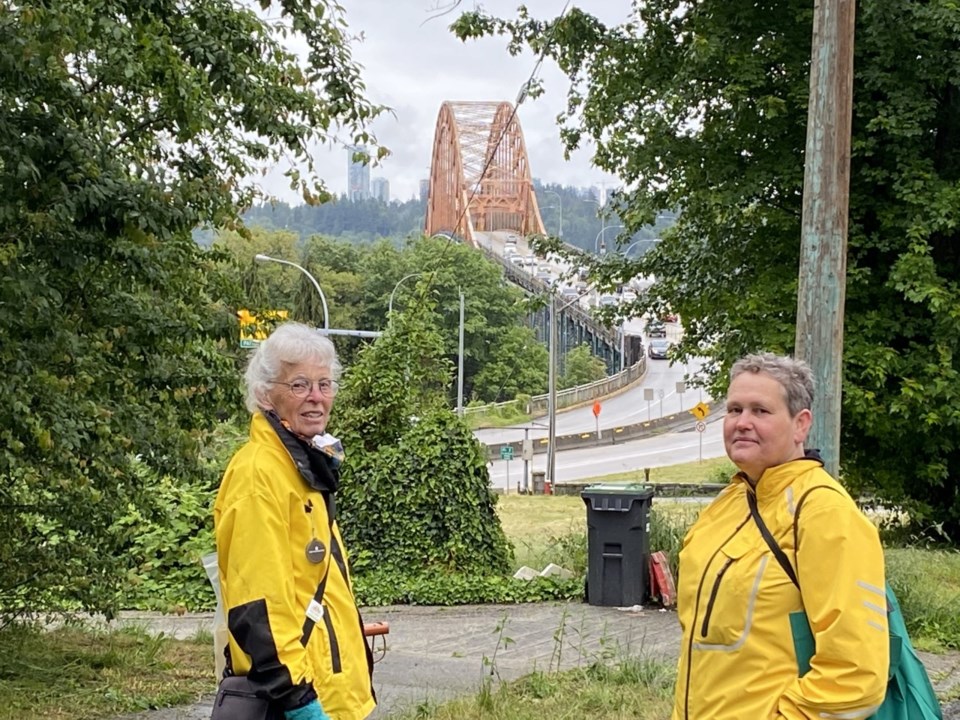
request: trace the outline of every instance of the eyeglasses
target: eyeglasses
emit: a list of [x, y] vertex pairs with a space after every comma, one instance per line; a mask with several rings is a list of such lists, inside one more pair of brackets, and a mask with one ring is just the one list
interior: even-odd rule
[[298, 398], [302, 398], [307, 397], [312, 391], [315, 384], [321, 394], [325, 397], [333, 397], [337, 393], [339, 386], [338, 382], [328, 379], [322, 379], [315, 382], [304, 379], [297, 379], [290, 383], [279, 381], [268, 381], [272, 384], [277, 384], [284, 385], [288, 387], [292, 395]]

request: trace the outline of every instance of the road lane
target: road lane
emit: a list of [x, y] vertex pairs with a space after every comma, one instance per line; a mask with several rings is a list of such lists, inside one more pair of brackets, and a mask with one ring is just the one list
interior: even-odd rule
[[[693, 429], [694, 421], [691, 416], [691, 429], [687, 431], [661, 434], [652, 437], [621, 444], [561, 451], [557, 451], [556, 462], [557, 482], [570, 482], [614, 473], [636, 471], [639, 479], [643, 479], [643, 468], [652, 468], [697, 461], [701, 455], [700, 434]], [[523, 460], [516, 459], [512, 461], [494, 461], [490, 463], [491, 486], [501, 491], [506, 488], [508, 470], [510, 490], [514, 492], [523, 480]], [[722, 438], [722, 422], [718, 419], [708, 423], [702, 439], [702, 458], [706, 459], [725, 456]], [[535, 455], [530, 465], [531, 481], [533, 471], [545, 471], [546, 454]]]

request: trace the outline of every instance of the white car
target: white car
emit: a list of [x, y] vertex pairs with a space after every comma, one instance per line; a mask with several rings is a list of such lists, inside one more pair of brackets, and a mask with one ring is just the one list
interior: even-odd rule
[[509, 256], [509, 258], [511, 263], [516, 266], [521, 267], [525, 267], [525, 257], [519, 254], [513, 254]]

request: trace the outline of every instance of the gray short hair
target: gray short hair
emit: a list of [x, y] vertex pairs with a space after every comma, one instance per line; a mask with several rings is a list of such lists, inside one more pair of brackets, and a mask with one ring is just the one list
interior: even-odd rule
[[259, 399], [266, 394], [269, 383], [281, 377], [283, 364], [295, 364], [307, 361], [315, 361], [330, 369], [333, 381], [339, 380], [342, 369], [333, 343], [315, 330], [301, 323], [288, 322], [278, 326], [259, 346], [250, 358], [245, 374], [246, 396], [247, 409], [255, 413], [261, 404]]
[[730, 382], [743, 373], [764, 373], [770, 376], [784, 388], [789, 412], [794, 417], [802, 410], [812, 408], [814, 393], [814, 383], [813, 374], [807, 362], [790, 357], [763, 352], [745, 356], [734, 363], [730, 372]]

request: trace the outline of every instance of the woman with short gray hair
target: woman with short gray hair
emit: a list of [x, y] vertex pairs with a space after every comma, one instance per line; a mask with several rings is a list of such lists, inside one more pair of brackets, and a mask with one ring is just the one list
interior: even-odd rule
[[[856, 720], [872, 716], [885, 698], [889, 657], [883, 552], [877, 531], [838, 482], [825, 472], [818, 454], [804, 447], [812, 423], [813, 377], [807, 364], [789, 357], [763, 353], [743, 357], [732, 366], [723, 429], [726, 453], [739, 470], [718, 497], [703, 511], [685, 537], [680, 555], [678, 613], [683, 635], [672, 720], [710, 720], [843, 718]], [[791, 638], [794, 618], [805, 612], [813, 642], [812, 658]]]

